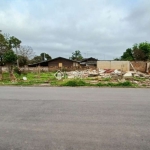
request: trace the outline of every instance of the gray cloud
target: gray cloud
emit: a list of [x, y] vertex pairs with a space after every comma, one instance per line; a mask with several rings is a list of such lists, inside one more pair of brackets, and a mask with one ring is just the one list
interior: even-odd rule
[[150, 11], [148, 8], [150, 4], [149, 0], [137, 0], [139, 1], [131, 0], [130, 2], [126, 2], [123, 0], [118, 0], [114, 1], [106, 0], [98, 1], [100, 0], [78, 0], [74, 1], [66, 0], [60, 1], [62, 0], [54, 1], [56, 0], [48, 1], [49, 0], [41, 1], [38, 0], [34, 1], [12, 0], [8, 2], [7, 0], [4, 2], [0, 2], [0, 16], [1, 20], [0, 27], [3, 32], [8, 33], [17, 37], [23, 41], [23, 45], [27, 45], [31, 46], [37, 55], [43, 52], [49, 53], [53, 58], [58, 56], [69, 57], [76, 50], [80, 50], [84, 57], [90, 56], [95, 57], [99, 59], [112, 59], [121, 56], [124, 51], [135, 43], [146, 41], [150, 41], [150, 37], [149, 36], [150, 32], [149, 27], [150, 21], [149, 17]]

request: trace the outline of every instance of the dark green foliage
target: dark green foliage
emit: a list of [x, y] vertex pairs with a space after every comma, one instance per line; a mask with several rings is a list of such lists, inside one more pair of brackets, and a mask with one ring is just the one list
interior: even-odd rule
[[118, 87], [131, 87], [132, 85], [132, 83], [128, 81], [121, 83], [110, 83], [112, 82], [108, 83], [104, 84], [105, 83], [99, 83], [95, 85], [100, 86], [102, 87], [103, 86]]
[[8, 51], [4, 53], [3, 58], [5, 63], [7, 64], [11, 64], [15, 63], [17, 59], [17, 55], [13, 52], [15, 51], [9, 50]]
[[38, 63], [42, 61], [42, 57], [40, 56], [36, 56], [28, 62], [31, 64]]
[[131, 61], [134, 60], [133, 54], [132, 53], [132, 49], [128, 48], [126, 51], [126, 53], [125, 51], [121, 57], [121, 60], [127, 60]]
[[52, 59], [50, 55], [46, 53], [41, 53], [40, 55], [42, 59], [42, 61], [47, 60], [51, 60]]
[[21, 42], [22, 41], [17, 38], [13, 36], [9, 38], [9, 45], [10, 49], [13, 48], [18, 48], [20, 46]]
[[132, 86], [132, 83], [128, 81], [122, 83], [118, 83], [119, 86]]
[[61, 84], [64, 86], [74, 86], [72, 87], [79, 86], [86, 86], [88, 84], [82, 80], [69, 80], [71, 81], [66, 81], [68, 82]]
[[75, 50], [77, 51], [73, 52], [71, 57], [70, 58], [71, 60], [75, 60], [78, 61], [83, 59], [83, 58], [80, 51], [79, 50]]
[[28, 64], [28, 58], [27, 57], [22, 55], [18, 55], [19, 66], [22, 67]]
[[4, 36], [4, 35], [0, 33], [0, 65], [3, 65], [3, 57], [4, 53], [8, 50], [8, 45], [7, 41]]
[[133, 61], [131, 60], [140, 61], [145, 61], [150, 60], [150, 43], [146, 42], [142, 42], [144, 43], [134, 44], [132, 48], [128, 48], [123, 54], [121, 57], [121, 60], [126, 60]]

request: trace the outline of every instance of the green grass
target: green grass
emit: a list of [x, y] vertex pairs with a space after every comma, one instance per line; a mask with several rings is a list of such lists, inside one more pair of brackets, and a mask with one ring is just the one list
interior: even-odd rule
[[145, 81], [146, 79], [146, 78], [134, 77], [133, 79], [136, 81]]
[[102, 81], [111, 81], [111, 78], [107, 77], [109, 78], [101, 78]]
[[120, 83], [110, 83], [112, 82], [108, 83], [101, 83], [101, 82], [95, 85], [102, 87], [104, 86], [115, 87], [133, 87], [133, 84], [131, 82], [127, 81], [126, 82]]
[[[0, 81], [0, 85], [36, 85], [44, 83], [50, 83], [51, 80], [56, 80], [53, 73], [40, 73], [40, 75], [36, 73], [31, 73], [23, 74], [19, 75], [15, 73], [16, 74], [14, 74], [17, 80], [15, 82], [11, 82], [9, 78], [9, 74], [7, 73], [3, 73], [3, 79], [4, 80]], [[23, 79], [23, 77], [26, 77], [27, 79], [25, 82]]]
[[[52, 86], [68, 86], [72, 87], [83, 86], [88, 86], [105, 87], [136, 87], [129, 81], [127, 81], [122, 83], [118, 82], [119, 83], [113, 83], [111, 80], [111, 78], [106, 78], [98, 83], [92, 84], [93, 83], [88, 83], [90, 80], [89, 78], [88, 81], [86, 77], [86, 79], [71, 79], [73, 80], [67, 79], [57, 80], [55, 77], [53, 72], [41, 72], [40, 75], [37, 73], [26, 73], [19, 75], [15, 73], [15, 75], [17, 79], [15, 82], [11, 82], [9, 78], [9, 74], [7, 73], [3, 73], [3, 79], [4, 80], [0, 81], [0, 85], [15, 85], [22, 86], [39, 85], [45, 83], [46, 83]], [[23, 77], [26, 77], [27, 79], [25, 82], [23, 79]], [[91, 78], [91, 80], [92, 82], [93, 78]]]

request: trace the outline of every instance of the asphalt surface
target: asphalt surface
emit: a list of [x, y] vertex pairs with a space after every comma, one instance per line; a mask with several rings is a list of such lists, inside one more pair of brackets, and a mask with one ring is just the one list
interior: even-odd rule
[[33, 87], [0, 87], [0, 150], [74, 150], [150, 150], [150, 89], [115, 88], [81, 88]]

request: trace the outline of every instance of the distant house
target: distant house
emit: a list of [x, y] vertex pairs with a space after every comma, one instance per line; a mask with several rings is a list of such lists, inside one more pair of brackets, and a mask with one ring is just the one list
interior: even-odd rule
[[36, 66], [48, 67], [48, 63], [49, 59], [48, 61], [44, 61], [36, 63], [30, 64], [29, 63], [28, 67], [38, 67]]
[[47, 61], [43, 61], [38, 63], [28, 65], [28, 67], [35, 67], [37, 66], [48, 67], [48, 68], [50, 71], [53, 70], [63, 69], [70, 70], [72, 69], [80, 66], [79, 62], [75, 61], [65, 58], [61, 57], [58, 57]]
[[76, 67], [79, 67], [79, 63], [76, 61], [71, 60], [66, 58], [60, 57], [56, 57], [58, 58], [55, 58], [49, 61], [48, 64], [49, 70], [57, 69], [61, 69], [62, 68], [68, 70], [68, 69], [72, 69]]
[[88, 58], [85, 58], [80, 61], [80, 65], [83, 66], [92, 66], [96, 67], [97, 65], [97, 61], [99, 60], [92, 57]]

